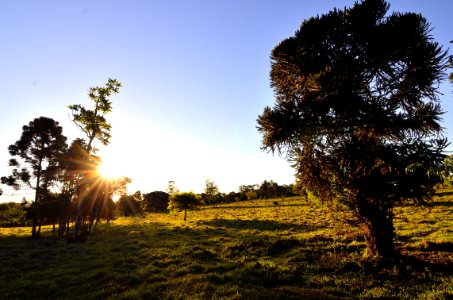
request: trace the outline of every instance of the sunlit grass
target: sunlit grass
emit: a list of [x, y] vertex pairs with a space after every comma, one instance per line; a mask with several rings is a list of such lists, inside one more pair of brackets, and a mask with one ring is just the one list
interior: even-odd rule
[[[436, 197], [431, 208], [404, 206], [396, 209], [397, 244], [400, 251], [416, 262], [406, 261], [397, 266], [379, 268], [361, 258], [365, 246], [359, 230], [332, 220], [331, 215], [325, 207], [315, 202], [307, 203], [301, 198], [246, 201], [188, 212], [187, 221], [183, 221], [183, 213], [149, 214], [144, 217], [120, 218], [108, 224], [102, 224], [86, 243], [67, 244], [64, 240], [56, 240], [49, 227], [43, 228], [44, 238], [37, 240], [29, 239], [30, 228], [0, 228], [0, 292], [1, 298], [15, 298], [78, 299], [82, 298], [183, 299], [299, 299], [371, 298], [388, 297], [426, 299], [443, 299], [453, 292], [453, 283], [447, 269], [452, 267], [452, 228], [453, 196]], [[423, 268], [417, 266], [424, 263]]]

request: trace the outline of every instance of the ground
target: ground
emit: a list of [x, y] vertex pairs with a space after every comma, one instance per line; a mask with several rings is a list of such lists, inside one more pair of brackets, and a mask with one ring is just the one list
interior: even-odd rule
[[363, 258], [364, 242], [358, 229], [334, 219], [325, 206], [315, 201], [306, 202], [303, 198], [260, 200], [240, 202], [188, 212], [188, 221], [183, 221], [183, 213], [149, 214], [142, 217], [120, 218], [108, 224], [102, 224], [86, 243], [67, 244], [64, 240], [58, 240], [48, 227], [44, 227], [44, 238], [37, 240], [30, 239], [30, 228], [0, 228], [0, 298], [88, 299], [92, 298], [139, 299], [345, 299], [350, 298], [445, 299], [453, 298], [453, 196], [449, 191], [437, 195], [430, 207], [400, 206], [395, 211], [396, 242], [401, 256], [399, 262], [386, 265]]

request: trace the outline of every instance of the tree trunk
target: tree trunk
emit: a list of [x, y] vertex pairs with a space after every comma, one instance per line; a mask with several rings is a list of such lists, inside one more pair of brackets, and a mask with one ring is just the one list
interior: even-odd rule
[[367, 247], [367, 257], [375, 257], [387, 259], [391, 259], [395, 255], [394, 240], [393, 213], [391, 209], [379, 209], [375, 207], [372, 209], [368, 209], [368, 214], [363, 216], [365, 219], [365, 240]]
[[79, 199], [79, 201], [77, 209], [76, 216], [74, 224], [74, 232], [72, 238], [73, 241], [79, 241], [83, 230], [83, 207], [82, 203], [83, 199]]
[[41, 232], [42, 218], [40, 218], [39, 221], [38, 229], [37, 234], [38, 238], [39, 237]]
[[39, 211], [39, 202], [40, 188], [41, 172], [42, 160], [40, 157], [38, 164], [37, 172], [36, 177], [35, 198], [34, 203], [34, 214], [32, 224], [32, 238], [39, 238], [40, 236], [40, 229], [38, 232], [36, 228], [37, 227]]
[[186, 221], [186, 219], [187, 209], [184, 209], [184, 221]]
[[39, 238], [39, 232], [37, 230], [38, 217], [37, 216], [38, 210], [35, 206], [34, 210], [35, 210], [32, 222], [32, 238]]

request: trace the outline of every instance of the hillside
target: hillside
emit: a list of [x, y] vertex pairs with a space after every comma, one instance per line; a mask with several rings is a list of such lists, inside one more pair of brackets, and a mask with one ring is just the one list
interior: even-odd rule
[[0, 228], [0, 298], [88, 299], [92, 298], [163, 299], [319, 299], [388, 297], [426, 299], [443, 299], [453, 296], [453, 281], [451, 276], [453, 269], [453, 196], [445, 193], [436, 197], [429, 208], [407, 206], [396, 208], [397, 245], [403, 255], [399, 264], [384, 266], [362, 259], [364, 244], [358, 230], [334, 220], [325, 208], [316, 203], [307, 203], [301, 198], [247, 201], [212, 207], [203, 207], [200, 211], [188, 211], [188, 221], [182, 221], [183, 213], [149, 214], [144, 217], [120, 218], [109, 224], [102, 224], [86, 243], [68, 244], [64, 241], [55, 239], [49, 227], [44, 228], [44, 239], [30, 240], [30, 228]]

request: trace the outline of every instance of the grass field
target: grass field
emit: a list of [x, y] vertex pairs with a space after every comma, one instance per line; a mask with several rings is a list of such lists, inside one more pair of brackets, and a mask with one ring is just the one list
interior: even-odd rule
[[363, 259], [364, 243], [357, 229], [332, 220], [327, 210], [319, 204], [313, 203], [308, 204], [300, 198], [279, 199], [277, 206], [270, 200], [241, 202], [215, 207], [205, 207], [198, 211], [188, 212], [188, 220], [184, 222], [182, 213], [150, 214], [143, 218], [120, 218], [109, 224], [102, 224], [86, 243], [68, 244], [62, 240], [57, 240], [46, 226], [43, 239], [30, 240], [30, 228], [0, 228], [0, 298], [88, 299], [93, 298], [144, 299], [329, 299], [360, 298], [451, 299], [453, 294], [453, 196], [447, 193], [434, 198], [433, 206], [427, 208], [408, 206], [396, 208], [397, 249], [403, 254], [400, 263], [383, 266]]

